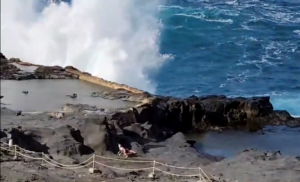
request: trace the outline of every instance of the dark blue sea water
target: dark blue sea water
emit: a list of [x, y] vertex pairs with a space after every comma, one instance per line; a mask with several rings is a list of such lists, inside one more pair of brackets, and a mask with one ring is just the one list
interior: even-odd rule
[[222, 94], [230, 96], [241, 96], [270, 95], [275, 109], [286, 109], [294, 115], [300, 115], [300, 0], [168, 0], [166, 4], [159, 7], [160, 15], [163, 26], [160, 49], [161, 53], [174, 54], [174, 59], [165, 64], [161, 69], [155, 80], [158, 85], [158, 94], [177, 96], [183, 97], [191, 95]]

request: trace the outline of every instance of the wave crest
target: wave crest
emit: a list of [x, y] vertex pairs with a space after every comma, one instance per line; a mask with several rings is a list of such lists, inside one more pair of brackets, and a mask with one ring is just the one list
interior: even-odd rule
[[113, 81], [127, 84], [154, 93], [156, 86], [150, 78], [152, 72], [160, 68], [164, 61], [172, 57], [169, 55], [160, 55], [158, 46], [159, 42], [159, 36], [161, 25], [157, 17], [159, 0], [146, 1], [132, 0], [91, 0], [87, 1], [79, 0], [73, 0], [72, 5], [62, 2], [58, 4], [53, 3], [47, 4], [37, 0], [28, 0], [24, 1], [14, 0], [1, 0], [1, 38], [2, 52], [9, 57], [18, 57], [25, 61], [46, 65], [57, 65], [64, 66], [71, 65], [97, 76]]

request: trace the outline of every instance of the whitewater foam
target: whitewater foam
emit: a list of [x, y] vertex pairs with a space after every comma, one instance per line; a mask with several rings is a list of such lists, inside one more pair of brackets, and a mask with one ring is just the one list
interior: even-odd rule
[[160, 55], [158, 46], [159, 42], [159, 35], [161, 27], [159, 19], [157, 17], [159, 0], [144, 1], [134, 0], [88, 0], [73, 0], [72, 5], [65, 3], [58, 3], [42, 4], [40, 0], [28, 0], [24, 1], [16, 0], [1, 0], [1, 51], [8, 57], [18, 57], [25, 61], [45, 65], [58, 65], [63, 66], [72, 65], [82, 70], [111, 81], [128, 84], [128, 85], [154, 93], [156, 85], [151, 81], [150, 77], [153, 72], [160, 68], [164, 61], [172, 57], [168, 55]]

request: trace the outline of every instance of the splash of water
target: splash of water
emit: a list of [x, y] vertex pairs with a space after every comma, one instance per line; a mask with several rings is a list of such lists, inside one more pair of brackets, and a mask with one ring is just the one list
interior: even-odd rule
[[41, 0], [1, 0], [1, 51], [8, 57], [18, 57], [25, 61], [45, 65], [57, 65], [64, 66], [71, 65], [102, 78], [120, 83], [124, 83], [154, 93], [156, 85], [150, 78], [152, 72], [159, 69], [165, 60], [172, 56], [166, 55], [161, 55], [158, 50], [159, 36], [161, 25], [157, 17], [159, 0], [144, 1], [136, 0], [73, 0], [72, 5], [65, 3], [50, 3], [41, 7]]

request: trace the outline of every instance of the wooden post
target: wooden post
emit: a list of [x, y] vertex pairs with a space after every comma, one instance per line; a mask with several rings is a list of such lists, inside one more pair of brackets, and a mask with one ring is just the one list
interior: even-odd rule
[[13, 158], [13, 160], [17, 160], [18, 156], [17, 158], [17, 147], [18, 146], [14, 145], [15, 154]]
[[93, 170], [95, 170], [95, 154], [93, 154]]
[[204, 179], [202, 177], [201, 172], [201, 168], [199, 166], [199, 182], [205, 182], [201, 180]]
[[41, 156], [42, 160], [42, 164], [40, 165], [44, 166], [43, 160], [44, 161], [43, 155], [44, 157], [44, 153], [42, 151], [42, 158]]
[[12, 147], [13, 143], [13, 140], [11, 139], [9, 139], [9, 148]]

